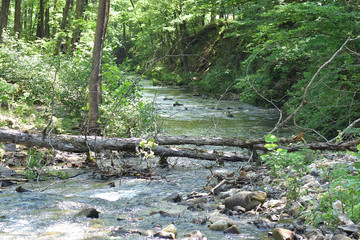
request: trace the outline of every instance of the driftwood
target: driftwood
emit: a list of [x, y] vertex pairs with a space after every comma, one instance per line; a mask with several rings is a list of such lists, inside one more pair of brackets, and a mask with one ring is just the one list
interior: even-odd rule
[[[24, 131], [0, 128], [0, 142], [19, 144], [27, 146], [33, 146], [49, 148], [64, 151], [81, 153], [91, 151], [98, 152], [102, 150], [111, 150], [135, 152], [140, 142], [144, 139], [138, 138], [107, 138], [99, 136], [56, 135], [50, 136]], [[233, 161], [247, 161], [250, 157], [232, 153], [210, 152], [196, 148], [188, 149], [163, 146], [165, 145], [180, 145], [189, 144], [199, 146], [204, 145], [230, 146], [255, 150], [268, 150], [263, 146], [266, 143], [264, 139], [255, 140], [251, 141], [238, 139], [224, 138], [177, 136], [168, 137], [164, 136], [158, 136], [154, 139], [158, 145], [154, 151], [156, 155], [164, 157], [172, 156], [175, 157], [184, 157], [210, 160]], [[305, 148], [316, 150], [333, 150], [342, 151], [346, 150], [357, 151], [356, 145], [360, 143], [360, 138], [351, 142], [339, 143], [314, 143], [304, 144], [300, 141], [301, 144], [295, 144], [283, 147], [289, 151], [296, 151]], [[276, 144], [300, 142], [296, 137], [294, 138], [279, 138]]]

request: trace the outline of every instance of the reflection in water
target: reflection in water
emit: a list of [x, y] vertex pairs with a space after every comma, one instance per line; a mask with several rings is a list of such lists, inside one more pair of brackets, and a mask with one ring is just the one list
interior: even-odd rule
[[[263, 136], [272, 129], [278, 120], [279, 114], [275, 109], [266, 109], [257, 107], [237, 101], [218, 101], [214, 99], [208, 99], [193, 95], [192, 89], [177, 88], [175, 87], [157, 87], [151, 86], [149, 81], [143, 81], [143, 89], [144, 97], [150, 101], [154, 101], [157, 114], [161, 116], [161, 120], [160, 124], [164, 135], [180, 135], [203, 136], [236, 137], [253, 139]], [[178, 102], [179, 106], [175, 106]]]

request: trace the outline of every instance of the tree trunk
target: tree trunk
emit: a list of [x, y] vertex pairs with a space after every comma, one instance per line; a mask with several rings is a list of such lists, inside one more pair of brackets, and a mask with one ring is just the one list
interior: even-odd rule
[[99, 118], [99, 105], [101, 98], [101, 67], [103, 48], [105, 37], [108, 20], [110, 7], [110, 0], [100, 0], [99, 2], [97, 22], [94, 41], [93, 55], [89, 86], [89, 105], [88, 128], [88, 133], [91, 135], [96, 135], [100, 133], [100, 127], [98, 122]]
[[10, 6], [10, 0], [2, 0], [2, 2], [0, 14], [0, 43], [2, 40], [2, 34], [3, 30], [7, 28], [8, 21], [8, 17]]
[[14, 35], [17, 35], [18, 38], [20, 38], [21, 28], [21, 0], [15, 0], [15, 6], [14, 23]]
[[44, 37], [49, 38], [50, 38], [50, 24], [49, 26], [50, 16], [49, 1], [47, 0], [46, 3], [45, 15], [44, 30]]
[[80, 20], [82, 19], [84, 8], [84, 0], [76, 0], [76, 4], [75, 17], [76, 21], [75, 23], [76, 27], [73, 33], [72, 38], [72, 52], [75, 51], [76, 45], [80, 40], [81, 31], [81, 27]]
[[[51, 36], [54, 37], [56, 33], [56, 24], [54, 24], [53, 23]], [[56, 13], [57, 5], [57, 0], [54, 0], [53, 7], [53, 12]], [[56, 14], [53, 14], [53, 18], [52, 19], [54, 23], [56, 22]]]
[[[112, 150], [136, 152], [136, 149], [143, 139], [139, 138], [108, 138], [96, 136], [78, 136], [66, 135], [48, 136], [41, 134], [34, 134], [24, 131], [0, 128], [0, 142], [19, 144], [27, 146], [33, 146], [57, 149], [57, 150], [82, 153], [90, 151]], [[163, 145], [181, 145], [185, 144], [202, 145], [233, 146], [241, 148], [265, 150], [267, 149], [262, 145], [266, 144], [265, 139], [253, 140], [255, 141], [225, 138], [207, 138], [180, 136], [173, 136], [171, 137], [161, 136], [154, 139], [158, 146], [153, 150], [155, 154], [161, 157], [165, 157], [169, 156], [176, 157], [184, 157], [209, 160], [234, 161], [244, 161], [249, 159], [249, 157], [234, 153], [209, 152], [201, 149], [196, 149], [193, 147], [190, 149], [182, 149], [171, 147], [160, 146]], [[348, 142], [331, 144], [332, 143], [313, 143], [305, 145], [292, 145], [282, 148], [291, 151], [296, 151], [306, 148], [316, 150], [330, 150], [343, 151], [348, 150], [358, 152], [356, 147], [360, 142], [360, 138], [356, 140]], [[292, 138], [286, 139], [278, 139], [278, 144], [296, 142], [296, 138]]]
[[[57, 149], [63, 151], [82, 153], [93, 151], [97, 152], [103, 150], [111, 150], [136, 152], [136, 150], [143, 139], [137, 138], [108, 138], [96, 136], [77, 136], [65, 135], [51, 136], [51, 137], [41, 134], [34, 134], [24, 131], [15, 130], [0, 128], [0, 142], [13, 143], [28, 146], [33, 146]], [[216, 161], [248, 161], [248, 156], [239, 155], [234, 153], [208, 152], [204, 150], [188, 149], [183, 149], [160, 146], [158, 146], [153, 150], [154, 154], [163, 157], [183, 157]]]
[[[60, 25], [60, 27], [61, 31], [65, 31], [67, 24], [67, 20], [71, 6], [73, 5], [73, 0], [66, 0], [65, 6], [63, 10], [63, 16], [62, 21]], [[57, 48], [56, 50], [56, 54], [59, 54], [61, 49], [62, 52], [63, 50], [64, 52], [66, 47], [65, 43], [61, 42], [63, 41], [63, 38], [60, 37], [58, 40]]]
[[44, 36], [44, 0], [40, 0], [40, 5], [38, 15], [37, 29], [36, 33], [36, 37], [41, 38], [45, 37]]

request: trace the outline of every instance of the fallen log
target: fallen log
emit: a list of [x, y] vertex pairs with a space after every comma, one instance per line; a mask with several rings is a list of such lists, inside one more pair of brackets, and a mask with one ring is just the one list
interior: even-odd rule
[[[140, 142], [144, 139], [138, 138], [107, 138], [99, 136], [87, 136], [65, 135], [53, 135], [49, 136], [30, 132], [10, 129], [0, 128], [0, 142], [4, 142], [24, 145], [30, 147], [34, 146], [38, 147], [51, 148], [62, 151], [81, 153], [84, 153], [89, 151], [98, 152], [102, 150], [110, 150], [135, 152]], [[164, 157], [186, 157], [206, 160], [237, 161], [247, 161], [249, 157], [233, 153], [209, 152], [205, 150], [197, 149], [183, 149], [171, 147], [158, 146], [153, 150], [156, 155]]]
[[[5, 142], [29, 146], [33, 146], [57, 149], [62, 151], [82, 153], [90, 151], [97, 152], [104, 150], [111, 150], [135, 152], [140, 142], [144, 139], [140, 138], [108, 138], [100, 136], [55, 135], [50, 136], [41, 134], [33, 133], [26, 131], [0, 128], [0, 142]], [[263, 145], [266, 143], [264, 139], [260, 139], [252, 141], [228, 138], [211, 138], [183, 136], [175, 136], [171, 137], [163, 136], [157, 136], [154, 141], [159, 145], [179, 145], [190, 144], [199, 146], [202, 145], [207, 145], [230, 146], [255, 150], [267, 150]], [[157, 146], [154, 151], [155, 155], [164, 156], [184, 157], [211, 160], [234, 161], [247, 161], [249, 157], [233, 153], [209, 152], [204, 150], [190, 149], [182, 149], [171, 147]], [[316, 150], [332, 150], [343, 151], [348, 150], [357, 152], [356, 145], [360, 144], [360, 138], [353, 141], [341, 143], [321, 143], [297, 144], [281, 147], [290, 151], [296, 151], [306, 148]], [[279, 138], [276, 144], [287, 143], [293, 143], [299, 141], [295, 138]]]

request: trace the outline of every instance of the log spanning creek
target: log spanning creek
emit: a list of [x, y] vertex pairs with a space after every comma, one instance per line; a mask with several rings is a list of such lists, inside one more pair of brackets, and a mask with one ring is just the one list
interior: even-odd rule
[[[228, 216], [239, 229], [240, 234], [232, 234], [208, 229], [209, 219], [214, 212], [219, 212], [218, 207], [220, 200], [211, 196], [191, 206], [186, 201], [190, 193], [195, 192], [199, 194], [204, 193], [204, 189], [212, 180], [206, 178], [212, 174], [226, 175], [237, 170], [243, 163], [226, 163], [222, 166], [214, 165], [214, 162], [176, 157], [168, 159], [170, 167], [166, 169], [157, 168], [157, 158], [139, 162], [138, 158], [125, 159], [127, 163], [137, 166], [150, 164], [159, 178], [150, 180], [125, 177], [102, 180], [97, 174], [79, 169], [69, 169], [69, 174], [77, 176], [65, 181], [54, 184], [48, 181], [31, 181], [21, 185], [29, 192], [15, 192], [16, 184], [0, 190], [0, 239], [156, 239], [156, 237], [145, 237], [144, 232], [151, 229], [157, 231], [173, 223], [177, 230], [177, 239], [185, 238], [186, 234], [199, 230], [204, 238], [211, 239], [270, 239], [266, 230], [257, 228], [253, 223], [258, 215]], [[195, 96], [191, 89], [172, 87], [155, 87], [144, 81], [143, 95], [150, 101], [154, 101], [157, 113], [161, 116], [158, 126], [163, 135], [217, 136], [226, 137], [258, 138], [271, 130], [278, 118], [278, 113], [273, 110], [260, 108], [234, 101], [218, 101]], [[99, 218], [87, 218], [79, 214], [82, 209], [94, 208], [99, 212]], [[115, 165], [125, 160], [119, 157], [113, 159]]]

